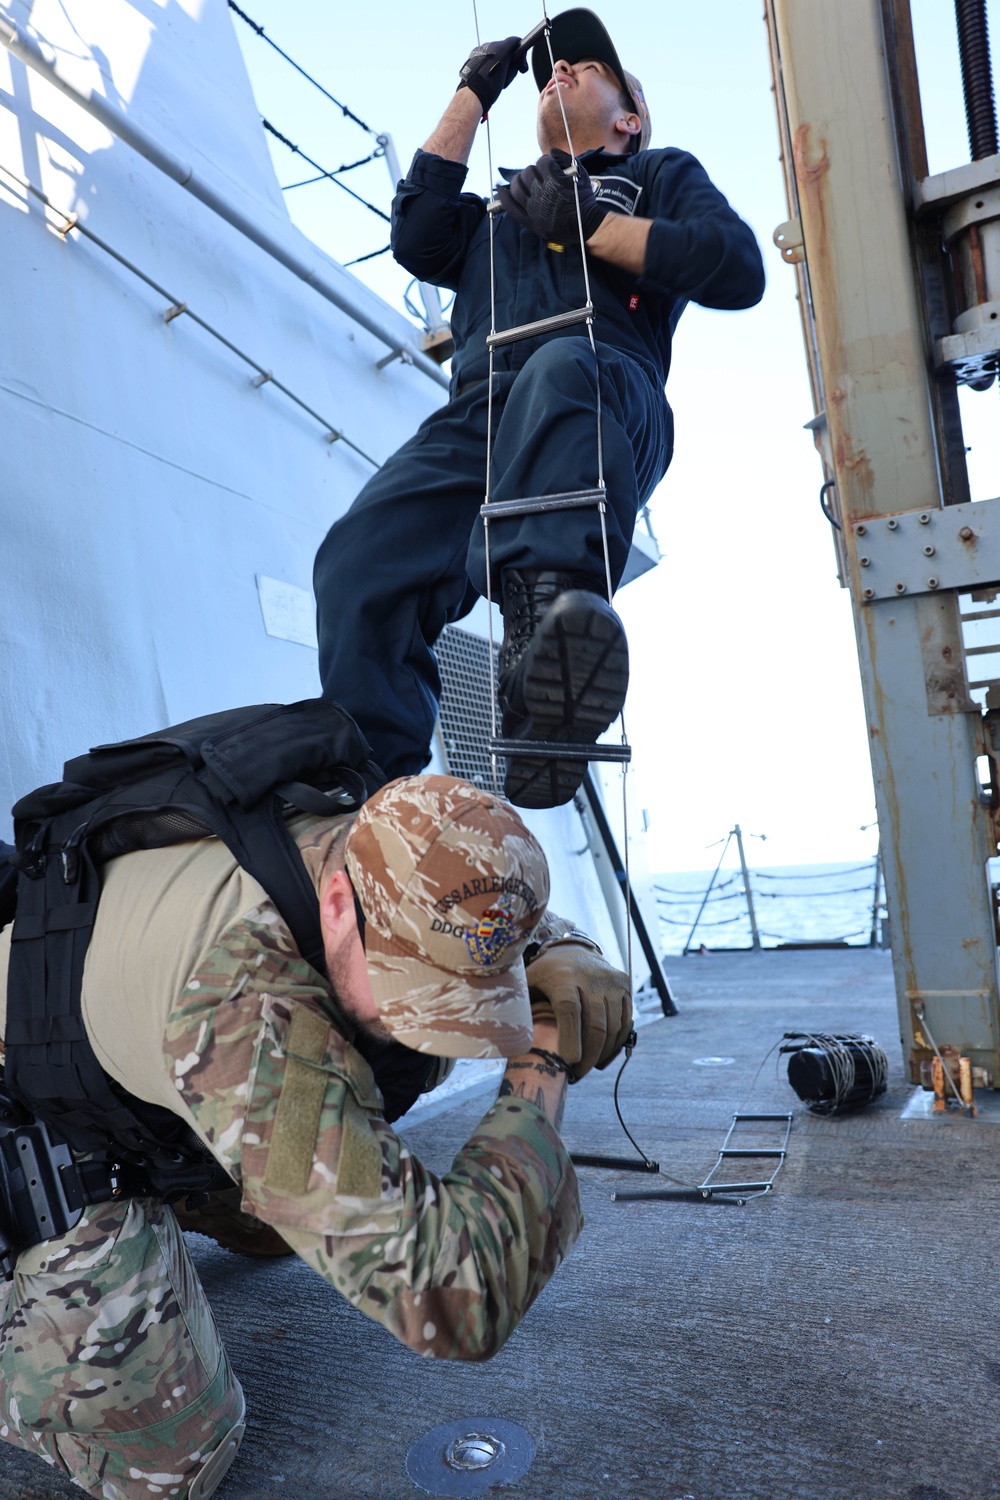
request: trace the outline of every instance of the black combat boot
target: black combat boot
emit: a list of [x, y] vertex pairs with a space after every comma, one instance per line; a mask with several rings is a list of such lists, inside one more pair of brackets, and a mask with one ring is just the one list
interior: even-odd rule
[[[498, 688], [503, 738], [593, 744], [619, 714], [628, 686], [628, 649], [623, 625], [593, 578], [550, 570], [532, 571], [510, 568], [503, 572], [503, 610], [505, 631], [499, 659]], [[509, 757], [504, 787], [505, 794], [514, 805], [532, 808], [552, 807], [569, 801], [577, 791], [587, 768], [587, 761]]]

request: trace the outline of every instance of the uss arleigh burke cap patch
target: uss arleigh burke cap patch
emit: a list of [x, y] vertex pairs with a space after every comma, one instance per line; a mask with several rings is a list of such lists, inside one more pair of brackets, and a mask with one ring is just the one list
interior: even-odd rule
[[369, 976], [380, 1019], [397, 1040], [421, 1052], [448, 1057], [512, 1057], [527, 1051], [532, 1042], [532, 1021], [522, 953], [548, 902], [549, 879], [545, 853], [511, 806], [498, 797], [450, 776], [417, 776], [392, 781], [366, 802], [352, 825], [345, 844], [345, 864], [365, 916], [365, 946]]

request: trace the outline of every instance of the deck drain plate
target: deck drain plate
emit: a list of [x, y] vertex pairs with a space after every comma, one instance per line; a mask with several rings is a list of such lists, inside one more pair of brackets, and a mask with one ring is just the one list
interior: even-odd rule
[[455, 1420], [432, 1429], [412, 1444], [406, 1456], [406, 1472], [416, 1485], [435, 1497], [462, 1497], [483, 1495], [493, 1488], [514, 1483], [526, 1473], [535, 1456], [535, 1446], [529, 1433], [518, 1424], [498, 1418], [479, 1417]]

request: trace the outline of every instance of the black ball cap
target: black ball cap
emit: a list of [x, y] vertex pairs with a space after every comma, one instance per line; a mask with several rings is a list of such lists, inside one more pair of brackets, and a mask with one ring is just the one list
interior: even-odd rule
[[[584, 59], [595, 59], [604, 63], [612, 69], [626, 94], [632, 99], [633, 92], [608, 31], [596, 14], [587, 8], [572, 8], [551, 19], [551, 43], [552, 59], [565, 61], [574, 64]], [[544, 33], [535, 44], [532, 53], [532, 69], [539, 91], [543, 90], [552, 77], [552, 63]]]

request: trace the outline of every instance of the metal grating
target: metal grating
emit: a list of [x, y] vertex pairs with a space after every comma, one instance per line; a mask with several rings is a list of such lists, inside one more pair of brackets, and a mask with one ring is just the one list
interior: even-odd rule
[[[442, 681], [439, 727], [445, 759], [450, 773], [488, 791], [494, 791], [494, 770], [488, 747], [492, 731], [490, 705], [489, 641], [455, 626], [446, 626], [435, 645]], [[498, 757], [497, 786], [503, 786], [505, 763]], [[500, 652], [494, 647], [495, 659]]]

